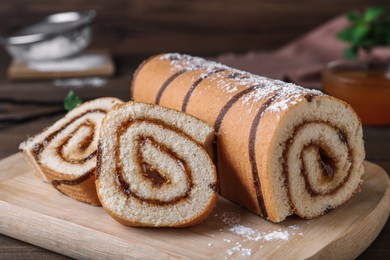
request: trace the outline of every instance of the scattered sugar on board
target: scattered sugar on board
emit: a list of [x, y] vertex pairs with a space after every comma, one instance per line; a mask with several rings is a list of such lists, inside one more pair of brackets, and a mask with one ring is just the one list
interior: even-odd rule
[[279, 239], [282, 240], [289, 240], [290, 236], [289, 232], [287, 231], [273, 231], [273, 232], [266, 234], [263, 236], [264, 240], [268, 241], [273, 240]]
[[241, 98], [241, 105], [245, 105], [249, 107], [249, 111], [252, 111], [252, 106], [265, 98], [277, 95], [274, 101], [266, 110], [270, 112], [278, 112], [286, 110], [290, 106], [297, 104], [303, 100], [301, 97], [306, 94], [324, 95], [323, 93], [317, 90], [312, 90], [301, 87], [291, 83], [286, 83], [279, 80], [273, 80], [268, 78], [255, 75], [236, 69], [224, 65], [216, 62], [206, 60], [199, 57], [194, 57], [187, 55], [183, 55], [176, 53], [171, 53], [160, 56], [160, 60], [169, 60], [173, 71], [192, 70], [201, 69], [207, 72], [201, 75], [202, 79], [209, 73], [220, 69], [229, 70], [231, 77], [226, 77], [226, 74], [221, 73], [217, 73], [212, 76], [210, 80], [214, 81], [221, 90], [229, 94], [233, 95], [240, 92], [244, 89], [255, 86], [255, 89]]
[[[237, 243], [231, 248], [226, 251], [226, 252], [228, 256], [232, 256], [235, 252], [240, 252], [240, 255], [243, 256], [251, 256], [252, 252], [252, 249], [248, 248], [244, 248], [239, 242], [235, 242]], [[225, 259], [228, 259], [228, 257], [225, 257]]]
[[251, 241], [258, 241], [263, 240], [261, 241], [282, 240], [288, 240], [290, 239], [290, 235], [289, 231], [285, 230], [283, 231], [279, 229], [280, 230], [273, 231], [268, 233], [262, 232], [258, 232], [255, 230], [249, 227], [244, 226], [240, 224], [234, 226], [229, 229], [229, 231], [233, 233], [241, 236]]
[[[290, 225], [282, 229], [281, 228], [267, 232], [260, 231], [256, 229], [246, 226], [242, 223], [240, 214], [229, 212], [225, 212], [221, 214], [214, 213], [214, 216], [219, 218], [221, 222], [225, 225], [225, 229], [219, 229], [220, 232], [226, 230], [233, 234], [241, 237], [240, 241], [235, 241], [232, 237], [227, 238], [223, 238], [222, 241], [228, 244], [233, 244], [233, 246], [227, 249], [225, 259], [229, 259], [232, 255], [243, 257], [247, 257], [252, 255], [252, 248], [244, 248], [241, 242], [254, 241], [261, 241], [265, 242], [272, 243], [272, 241], [289, 241], [291, 237], [297, 235], [302, 236], [303, 232], [295, 233], [301, 229], [298, 225]], [[258, 245], [257, 249], [258, 248], [262, 249], [265, 245]], [[212, 243], [209, 243], [208, 246], [212, 246]]]

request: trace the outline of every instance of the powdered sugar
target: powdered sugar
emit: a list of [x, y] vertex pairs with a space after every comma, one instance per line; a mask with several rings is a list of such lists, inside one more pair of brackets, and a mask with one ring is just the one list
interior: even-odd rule
[[193, 70], [201, 68], [206, 70], [207, 73], [211, 72], [218, 69], [228, 69], [230, 68], [220, 63], [215, 62], [211, 61], [207, 61], [204, 59], [199, 57], [195, 57], [187, 55], [182, 55], [178, 53], [167, 53], [169, 54], [165, 54], [160, 57], [161, 60], [171, 60], [172, 70]]
[[279, 80], [273, 80], [268, 78], [255, 75], [226, 66], [217, 62], [209, 61], [199, 57], [194, 57], [187, 55], [183, 55], [176, 53], [161, 55], [160, 59], [165, 60], [169, 60], [174, 71], [183, 70], [191, 71], [192, 70], [201, 69], [206, 72], [200, 76], [202, 77], [213, 71], [221, 70], [227, 70], [230, 74], [222, 73], [214, 73], [210, 79], [211, 81], [216, 83], [217, 87], [224, 92], [233, 95], [242, 91], [247, 88], [254, 87], [253, 91], [249, 92], [241, 98], [241, 105], [249, 106], [248, 107], [251, 112], [253, 105], [261, 101], [262, 99], [274, 97], [273, 101], [267, 109], [267, 111], [276, 113], [285, 110], [289, 107], [303, 101], [302, 97], [307, 94], [320, 95], [324, 95], [323, 93], [317, 90], [312, 90], [300, 87], [291, 83], [286, 83]]
[[244, 226], [240, 224], [230, 227], [229, 231], [236, 234], [241, 236], [251, 241], [257, 241], [264, 240], [262, 241], [281, 240], [289, 240], [290, 236], [290, 235], [289, 231], [279, 229], [271, 232], [265, 233], [267, 232], [258, 232], [255, 230], [249, 227]]
[[264, 235], [263, 238], [263, 239], [267, 241], [279, 239], [280, 240], [289, 240], [290, 236], [290, 233], [287, 231], [283, 231], [277, 230], [279, 231], [274, 231], [270, 233]]
[[252, 229], [252, 228], [244, 226], [240, 224], [237, 224], [229, 229], [229, 231], [247, 238], [250, 240], [253, 240], [251, 239], [255, 234], [255, 230]]
[[57, 72], [78, 71], [84, 71], [92, 69], [97, 68], [108, 62], [108, 58], [106, 56], [97, 54], [85, 54], [74, 57], [60, 60], [48, 61], [31, 61], [26, 64], [30, 69], [42, 72]]
[[[238, 242], [236, 242], [235, 246], [234, 246], [226, 251], [229, 256], [231, 256], [236, 252], [240, 252], [240, 255], [243, 256], [251, 256], [252, 252], [253, 251], [249, 248], [243, 248], [241, 244]], [[225, 257], [225, 259], [228, 259], [228, 257]]]
[[[248, 224], [245, 217], [233, 212], [225, 212], [221, 213], [216, 213], [213, 215], [218, 221], [224, 225], [224, 227], [218, 230], [225, 236], [220, 240], [228, 247], [226, 250], [225, 260], [231, 257], [245, 257], [252, 256], [253, 252], [262, 248], [266, 245], [277, 241], [278, 243], [273, 246], [278, 247], [283, 243], [290, 241], [292, 238], [296, 238], [303, 235], [303, 233], [298, 225], [294, 224], [295, 225], [284, 226], [276, 224], [272, 224], [268, 223], [264, 225], [261, 225], [261, 229], [253, 227], [253, 224]], [[208, 246], [214, 245], [211, 242]]]

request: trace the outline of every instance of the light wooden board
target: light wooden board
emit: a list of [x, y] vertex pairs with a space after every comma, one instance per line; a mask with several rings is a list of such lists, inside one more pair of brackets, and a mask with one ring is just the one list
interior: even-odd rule
[[[72, 200], [35, 177], [32, 170], [19, 153], [0, 161], [0, 233], [76, 258], [105, 259], [143, 258], [162, 259], [170, 258], [193, 259], [209, 258], [213, 259], [246, 258], [260, 259], [267, 258], [297, 259], [312, 258], [336, 259], [345, 258], [354, 258], [366, 249], [379, 233], [388, 218], [390, 209], [390, 184], [388, 176], [384, 170], [372, 163], [366, 162], [366, 172], [362, 191], [341, 207], [330, 212], [324, 216], [311, 220], [303, 220], [293, 217], [279, 224], [273, 224], [221, 198], [215, 210], [205, 222], [197, 226], [184, 229], [163, 228], [159, 229], [126, 227], [118, 223], [105, 213], [103, 209]], [[265, 239], [283, 233], [288, 239]], [[230, 229], [241, 224], [241, 231], [246, 231], [246, 235]]]
[[105, 76], [112, 76], [115, 72], [115, 67], [111, 56], [108, 52], [99, 50], [91, 50], [84, 53], [87, 55], [98, 55], [104, 62], [93, 67], [83, 70], [74, 70], [52, 71], [38, 71], [19, 61], [13, 60], [10, 65], [7, 72], [9, 79], [14, 80], [26, 80], [51, 79], [77, 77]]

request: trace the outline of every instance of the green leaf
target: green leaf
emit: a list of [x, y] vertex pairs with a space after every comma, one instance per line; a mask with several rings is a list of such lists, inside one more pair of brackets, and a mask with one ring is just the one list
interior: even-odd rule
[[354, 46], [352, 46], [344, 50], [344, 57], [347, 59], [353, 59], [357, 58], [358, 54], [358, 48]]
[[348, 20], [352, 22], [356, 22], [361, 19], [361, 15], [358, 12], [354, 11], [350, 11], [346, 13], [346, 16]]
[[370, 27], [369, 26], [365, 24], [360, 24], [362, 25], [358, 25], [353, 31], [352, 42], [354, 43], [358, 43], [369, 33], [370, 29]]
[[363, 14], [353, 11], [346, 13], [347, 18], [350, 22], [349, 26], [338, 32], [337, 37], [339, 39], [350, 43], [350, 47], [344, 51], [344, 56], [349, 59], [357, 57], [361, 48], [369, 50], [377, 46], [383, 46], [390, 45], [390, 15], [386, 14], [387, 10], [387, 6], [376, 6], [367, 8]]
[[385, 6], [374, 6], [376, 7], [371, 7], [367, 8], [364, 14], [363, 19], [363, 20], [367, 22], [371, 22], [375, 20], [385, 13], [387, 9]]
[[78, 105], [83, 103], [82, 99], [72, 90], [67, 94], [67, 95], [64, 101], [64, 107], [68, 112], [74, 109]]
[[345, 41], [352, 41], [353, 37], [354, 28], [350, 27], [348, 28], [347, 28], [341, 31], [337, 34], [338, 39]]
[[377, 44], [382, 44], [376, 39], [363, 39], [360, 43], [361, 46], [364, 47], [373, 47], [379, 45]]

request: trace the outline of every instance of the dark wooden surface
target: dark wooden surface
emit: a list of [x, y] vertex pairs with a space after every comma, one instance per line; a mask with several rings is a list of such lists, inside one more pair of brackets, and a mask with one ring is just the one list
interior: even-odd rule
[[95, 40], [93, 46], [101, 48], [109, 48], [117, 54], [151, 54], [157, 52], [169, 52], [173, 51], [194, 54], [210, 55], [227, 51], [242, 52], [252, 49], [274, 49], [286, 44], [298, 36], [319, 25], [333, 17], [352, 9], [362, 9], [368, 5], [389, 4], [388, 0], [282, 0], [135, 0], [36, 0], [32, 1], [22, 0], [1, 0], [0, 5], [0, 32], [5, 30], [9, 27], [19, 25], [51, 13], [73, 10], [82, 10], [95, 9], [98, 14], [95, 24]]
[[[387, 4], [388, 0], [383, 1], [359, 0], [331, 0], [327, 1], [313, 0], [288, 1], [284, 0], [241, 1], [235, 0], [206, 0], [192, 1], [170, 0], [134, 0], [130, 1], [118, 0], [58, 0], [37, 0], [33, 1], [19, 0], [8, 1], [2, 0], [0, 4], [0, 32], [13, 25], [17, 25], [33, 20], [42, 15], [68, 10], [78, 10], [95, 9], [99, 13], [94, 26], [95, 35], [92, 46], [110, 50], [114, 55], [118, 73], [102, 88], [94, 88], [88, 87], [77, 90], [78, 94], [85, 100], [103, 96], [114, 96], [125, 100], [129, 100], [129, 86], [134, 69], [148, 55], [160, 52], [175, 51], [205, 56], [227, 52], [243, 52], [255, 49], [276, 49], [329, 19], [347, 10], [378, 4]], [[9, 103], [0, 102], [0, 119], [11, 116], [17, 118], [16, 122], [8, 123], [0, 122], [0, 159], [17, 152], [18, 144], [32, 134], [51, 124], [63, 115], [61, 103], [69, 88], [55, 87], [51, 81], [41, 82], [11, 82], [6, 77], [6, 69], [10, 61], [4, 50], [0, 48], [0, 99], [28, 100], [52, 103], [45, 106], [30, 105], [21, 110], [19, 106]], [[390, 173], [390, 126], [384, 127], [364, 127], [364, 133], [367, 159], [381, 166]], [[0, 259], [66, 259], [66, 257], [0, 234]], [[373, 244], [360, 256], [361, 258], [384, 259], [390, 255], [390, 225], [388, 221], [385, 227]], [[37, 116], [43, 111], [47, 116]], [[21, 111], [26, 112], [20, 117]]]

